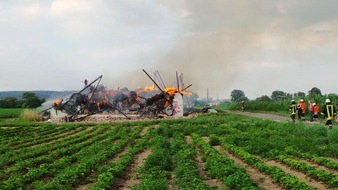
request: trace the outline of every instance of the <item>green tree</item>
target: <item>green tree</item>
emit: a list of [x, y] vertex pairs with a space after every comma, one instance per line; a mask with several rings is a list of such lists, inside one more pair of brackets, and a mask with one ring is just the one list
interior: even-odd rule
[[6, 104], [5, 100], [1, 99], [0, 100], [0, 108], [5, 108]]
[[16, 108], [17, 102], [18, 101], [17, 98], [13, 97], [7, 97], [0, 103], [2, 104], [2, 108]]
[[268, 102], [272, 101], [271, 100], [271, 98], [269, 96], [265, 95], [262, 96], [255, 99], [257, 100], [254, 101]]
[[295, 98], [299, 98], [300, 99], [305, 97], [307, 95], [303, 92], [296, 92], [298, 93], [294, 93], [293, 97]]
[[314, 87], [310, 90], [309, 90], [308, 94], [310, 97], [315, 96], [322, 96], [321, 90], [316, 87]]
[[36, 93], [29, 92], [25, 92], [24, 94], [23, 92], [22, 99], [22, 107], [27, 108], [36, 108], [41, 106], [44, 101], [45, 103], [45, 99], [41, 99], [34, 94]]
[[243, 101], [248, 102], [249, 100], [246, 96], [242, 96], [240, 97], [235, 101], [238, 102], [239, 102]]
[[232, 102], [247, 101], [248, 99], [245, 95], [243, 91], [238, 89], [234, 89], [231, 93], [231, 100]]
[[273, 90], [271, 97], [272, 100], [275, 101], [286, 100], [293, 97], [292, 96], [292, 95], [282, 91], [278, 90], [274, 91]]

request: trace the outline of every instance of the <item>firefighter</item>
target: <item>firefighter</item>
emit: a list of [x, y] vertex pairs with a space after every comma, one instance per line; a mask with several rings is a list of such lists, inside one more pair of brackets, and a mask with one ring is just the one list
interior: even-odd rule
[[298, 120], [301, 120], [301, 115], [302, 111], [301, 104], [301, 100], [298, 100], [297, 106], [297, 110]]
[[245, 102], [243, 101], [241, 103], [241, 107], [243, 113], [245, 110]]
[[300, 114], [301, 116], [301, 120], [304, 121], [305, 121], [305, 116], [306, 108], [306, 104], [302, 98], [300, 101], [301, 110], [301, 114]]
[[332, 129], [332, 121], [336, 114], [336, 110], [334, 106], [331, 102], [330, 99], [326, 99], [325, 101], [325, 105], [324, 105], [322, 110], [321, 115], [323, 115], [326, 120], [326, 124], [324, 125], [328, 126], [329, 129]]
[[313, 114], [313, 120], [316, 121], [318, 120], [319, 108], [318, 104], [317, 106], [316, 103], [313, 103], [313, 112], [314, 116]]
[[310, 118], [310, 122], [313, 122], [314, 121], [313, 117], [314, 115], [313, 104], [311, 100], [308, 101], [309, 105], [309, 110]]
[[297, 106], [294, 99], [293, 101], [292, 99], [289, 110], [291, 119], [292, 119], [293, 123], [295, 123], [297, 108]]

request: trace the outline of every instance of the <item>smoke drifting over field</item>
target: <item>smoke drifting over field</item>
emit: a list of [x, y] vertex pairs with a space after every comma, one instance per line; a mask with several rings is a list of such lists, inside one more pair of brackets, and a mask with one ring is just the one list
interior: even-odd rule
[[[306, 92], [316, 85], [325, 90], [325, 81], [309, 79], [310, 83], [301, 83], [304, 71], [309, 75], [316, 75], [317, 69], [325, 70], [325, 66], [317, 62], [325, 63], [332, 66], [333, 60], [338, 60], [331, 52], [338, 46], [329, 41], [338, 30], [333, 24], [337, 21], [331, 21], [338, 13], [329, 4], [304, 1], [296, 3], [257, 1], [214, 1], [206, 3], [199, 1], [180, 4], [180, 29], [175, 35], [171, 48], [151, 60], [155, 59], [155, 64], [144, 69], [152, 70], [157, 69], [166, 77], [166, 81], [175, 81], [175, 71], [184, 72], [185, 82], [193, 84], [192, 90], [198, 92], [201, 97], [206, 97], [206, 88], [215, 99], [218, 94], [222, 97], [230, 97], [230, 92], [234, 89], [242, 89], [250, 99], [265, 95], [270, 95], [275, 89], [293, 93], [301, 91]], [[325, 14], [314, 16], [312, 15], [319, 10], [328, 10]], [[306, 11], [301, 11], [299, 5], [306, 3]], [[137, 75], [144, 75], [140, 71]], [[319, 47], [321, 43], [327, 44]], [[318, 51], [320, 47], [323, 51]]]
[[[144, 67], [150, 74], [158, 69], [167, 84], [176, 86], [175, 72], [184, 73], [184, 81], [186, 85], [193, 84], [191, 90], [198, 92], [204, 98], [208, 87], [216, 99], [216, 93], [222, 93], [227, 92], [233, 88], [232, 84], [240, 74], [242, 69], [238, 56], [243, 47], [248, 45], [252, 34], [248, 31], [240, 31], [241, 26], [237, 29], [230, 30], [226, 28], [228, 20], [227, 13], [221, 7], [226, 7], [226, 2], [218, 1], [202, 8], [196, 3], [189, 3], [185, 4], [185, 12], [182, 16], [181, 29], [177, 34], [171, 48], [167, 51], [156, 57], [156, 61], [154, 65]], [[129, 84], [138, 85], [145, 83], [152, 83], [149, 79], [140, 69], [132, 73], [128, 82]]]

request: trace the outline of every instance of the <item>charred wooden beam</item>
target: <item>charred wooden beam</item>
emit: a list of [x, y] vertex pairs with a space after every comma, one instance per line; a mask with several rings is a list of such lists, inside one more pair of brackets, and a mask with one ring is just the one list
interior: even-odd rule
[[148, 76], [157, 87], [159, 90], [163, 92], [163, 91], [160, 87], [155, 81], [156, 80], [153, 80], [151, 76], [143, 69], [142, 69], [144, 73]]

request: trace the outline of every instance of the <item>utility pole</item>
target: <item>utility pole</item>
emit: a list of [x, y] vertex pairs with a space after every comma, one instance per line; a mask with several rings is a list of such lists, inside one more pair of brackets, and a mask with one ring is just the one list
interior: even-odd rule
[[209, 89], [207, 87], [207, 103], [209, 106]]

